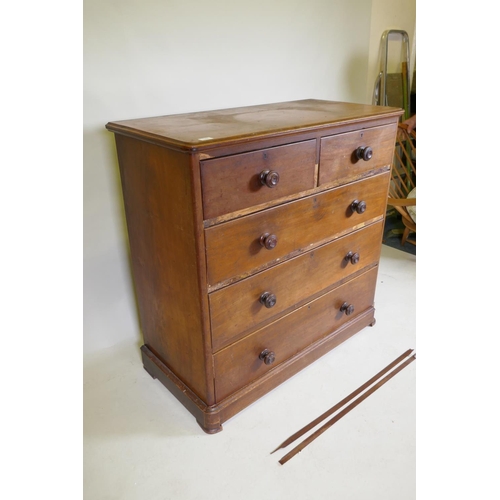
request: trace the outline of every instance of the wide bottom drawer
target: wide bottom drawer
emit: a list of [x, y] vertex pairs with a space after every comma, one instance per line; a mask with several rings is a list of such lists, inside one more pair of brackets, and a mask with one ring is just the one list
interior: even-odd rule
[[373, 305], [378, 266], [318, 298], [239, 341], [223, 349], [214, 355], [216, 400], [220, 401], [232, 393], [271, 370], [314, 342], [326, 336]]

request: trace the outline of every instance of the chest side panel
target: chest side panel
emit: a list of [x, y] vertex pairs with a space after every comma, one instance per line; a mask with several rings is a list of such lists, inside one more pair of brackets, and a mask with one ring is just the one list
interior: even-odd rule
[[194, 392], [205, 401], [209, 400], [210, 389], [204, 352], [204, 333], [200, 294], [194, 206], [189, 155], [123, 136], [116, 135], [116, 139], [130, 246], [131, 260], [141, 323], [145, 344]]

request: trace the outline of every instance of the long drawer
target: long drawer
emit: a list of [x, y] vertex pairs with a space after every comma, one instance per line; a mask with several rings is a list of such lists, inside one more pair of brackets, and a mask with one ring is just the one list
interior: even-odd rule
[[210, 294], [210, 304], [213, 350], [217, 351], [242, 337], [259, 326], [320, 293], [346, 277], [363, 269], [377, 264], [380, 254], [380, 247], [383, 225], [382, 220], [360, 230], [356, 231], [297, 257]]
[[[218, 352], [214, 356], [216, 399], [220, 401], [245, 385], [256, 379], [316, 341], [328, 335], [341, 326], [369, 308], [373, 306], [374, 293], [378, 268], [375, 267], [350, 281], [310, 302], [293, 312]], [[274, 363], [268, 364], [259, 356], [267, 351], [267, 357], [274, 355]], [[349, 315], [345, 314], [349, 305], [354, 309]], [[347, 309], [342, 311], [344, 303]]]
[[385, 166], [390, 167], [394, 150], [394, 137], [397, 124], [386, 125], [388, 126], [370, 128], [321, 138], [319, 184], [322, 185], [331, 183], [338, 185], [361, 178]]
[[315, 183], [316, 139], [302, 142], [219, 158], [202, 161], [201, 166], [204, 219], [208, 219], [245, 208], [274, 200], [313, 188]]
[[310, 196], [206, 229], [205, 234], [207, 269], [209, 288], [221, 282], [242, 278], [267, 266], [298, 254], [328, 241], [348, 231], [362, 227], [368, 222], [380, 217], [385, 213], [389, 172], [381, 174], [318, 194]]

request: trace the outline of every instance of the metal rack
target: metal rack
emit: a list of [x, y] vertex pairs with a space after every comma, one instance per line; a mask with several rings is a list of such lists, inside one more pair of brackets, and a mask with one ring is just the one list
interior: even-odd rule
[[379, 105], [388, 105], [387, 90], [387, 69], [388, 61], [389, 39], [397, 38], [401, 41], [402, 49], [406, 56], [406, 60], [402, 61], [403, 89], [403, 107], [405, 111], [404, 119], [409, 118], [410, 92], [411, 88], [410, 81], [410, 49], [408, 33], [403, 30], [392, 29], [384, 31], [381, 38], [380, 71], [375, 81], [372, 104]]

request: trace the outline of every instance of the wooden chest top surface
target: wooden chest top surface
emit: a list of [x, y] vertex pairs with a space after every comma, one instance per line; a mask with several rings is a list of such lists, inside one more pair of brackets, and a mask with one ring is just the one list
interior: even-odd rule
[[290, 131], [306, 130], [334, 124], [366, 121], [378, 116], [399, 116], [401, 111], [397, 108], [312, 99], [302, 100], [200, 112], [110, 122], [105, 126], [108, 130], [145, 139], [149, 138], [159, 142], [187, 149], [202, 149], [204, 145], [213, 145], [218, 143], [238, 141], [250, 137], [261, 137], [270, 136]]

